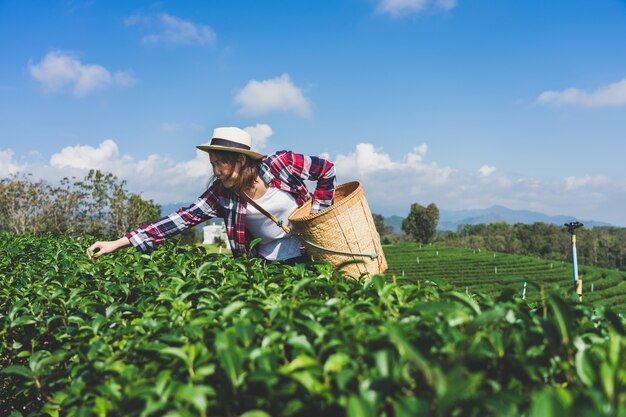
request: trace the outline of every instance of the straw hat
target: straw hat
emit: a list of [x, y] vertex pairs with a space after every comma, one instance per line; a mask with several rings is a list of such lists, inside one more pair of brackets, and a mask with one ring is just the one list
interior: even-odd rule
[[212, 137], [209, 145], [202, 145], [196, 146], [196, 148], [207, 152], [211, 150], [235, 152], [244, 154], [254, 159], [258, 159], [263, 158], [264, 155], [251, 150], [251, 138], [250, 134], [239, 128], [235, 127], [220, 127], [214, 129]]

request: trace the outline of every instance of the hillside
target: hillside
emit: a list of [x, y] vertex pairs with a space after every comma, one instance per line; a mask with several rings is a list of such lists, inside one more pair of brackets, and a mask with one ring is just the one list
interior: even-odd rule
[[586, 227], [590, 228], [602, 226], [610, 226], [610, 224], [593, 220], [582, 220], [578, 219], [573, 216], [563, 215], [548, 215], [543, 213], [527, 210], [515, 210], [497, 205], [484, 209], [462, 210], [457, 211], [441, 210], [440, 215], [439, 230], [450, 230], [455, 231], [459, 225], [466, 224], [488, 224], [494, 222], [503, 222], [511, 224], [520, 223], [530, 224], [539, 222], [559, 225], [578, 220], [582, 221]]
[[[562, 225], [562, 224], [577, 220], [581, 221], [588, 228], [607, 226], [611, 226], [610, 224], [594, 220], [580, 220], [572, 216], [562, 215], [555, 215], [553, 216], [538, 212], [526, 210], [515, 210], [501, 206], [495, 205], [485, 209], [455, 210], [440, 210], [440, 218], [437, 229], [440, 231], [456, 231], [459, 226], [465, 224], [475, 225], [480, 224], [487, 224], [495, 222], [504, 222], [510, 224], [522, 223], [529, 224], [540, 222], [550, 224]], [[385, 217], [385, 223], [393, 227], [395, 233], [401, 233], [401, 228], [403, 217], [396, 215]]]
[[[526, 298], [532, 302], [539, 300], [541, 285], [546, 289], [558, 288], [573, 289], [572, 264], [559, 261], [549, 261], [532, 257], [434, 245], [404, 244], [383, 246], [389, 266], [386, 276], [409, 276], [421, 280], [437, 278], [443, 278], [459, 290], [496, 296], [506, 288], [512, 289], [521, 295], [525, 281], [527, 284]], [[626, 272], [622, 271], [579, 265], [579, 276], [583, 281], [583, 298], [586, 303], [609, 306], [617, 311], [626, 312]]]
[[[456, 231], [459, 226], [465, 224], [475, 225], [478, 224], [487, 224], [495, 222], [504, 222], [510, 224], [522, 223], [529, 224], [540, 222], [550, 224], [561, 225], [568, 222], [579, 220], [588, 228], [610, 226], [611, 224], [594, 220], [580, 220], [572, 216], [560, 215], [551, 216], [543, 213], [526, 210], [515, 210], [505, 207], [496, 205], [489, 208], [483, 209], [461, 210], [456, 211], [450, 210], [440, 210], [440, 219], [438, 225], [438, 231]], [[393, 231], [397, 234], [402, 233], [401, 226], [404, 217], [397, 215], [384, 217], [385, 224], [393, 227]], [[164, 216], [173, 212], [192, 203], [192, 201], [161, 205], [161, 215]]]

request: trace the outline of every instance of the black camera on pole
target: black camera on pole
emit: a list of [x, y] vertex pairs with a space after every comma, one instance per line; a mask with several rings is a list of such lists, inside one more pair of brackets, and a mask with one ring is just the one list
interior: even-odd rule
[[572, 222], [564, 224], [570, 234], [575, 234], [575, 229], [579, 228], [584, 226], [585, 225], [577, 221], [573, 221], [575, 222]]

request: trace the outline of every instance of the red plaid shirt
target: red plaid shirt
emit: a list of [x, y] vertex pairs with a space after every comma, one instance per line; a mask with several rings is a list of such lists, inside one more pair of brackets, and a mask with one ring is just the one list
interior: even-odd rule
[[[231, 249], [235, 256], [249, 252], [249, 242], [254, 238], [246, 233], [245, 225], [247, 202], [239, 197], [233, 190], [227, 190], [219, 195], [214, 183], [191, 205], [180, 209], [176, 212], [126, 234], [132, 245], [143, 253], [149, 253], [165, 240], [187, 229], [211, 218], [220, 217], [224, 219]], [[335, 189], [335, 170], [332, 162], [318, 157], [311, 157], [287, 151], [280, 151], [274, 154], [264, 157], [260, 166], [259, 174], [269, 186], [285, 190], [294, 196], [299, 207], [310, 198], [310, 194], [303, 180], [313, 180], [318, 182], [312, 197], [312, 212], [316, 212], [333, 204]]]

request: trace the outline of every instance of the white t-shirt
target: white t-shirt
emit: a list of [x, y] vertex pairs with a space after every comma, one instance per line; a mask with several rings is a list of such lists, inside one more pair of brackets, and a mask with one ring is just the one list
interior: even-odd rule
[[[301, 255], [300, 242], [297, 236], [293, 233], [288, 235], [270, 219], [251, 205], [247, 204], [246, 227], [254, 238], [262, 238], [262, 241], [257, 245], [259, 255], [268, 260], [284, 260], [296, 257]], [[298, 207], [295, 198], [289, 193], [283, 190], [276, 188], [269, 188], [263, 196], [255, 200], [262, 208], [276, 216], [279, 220], [282, 219], [286, 226], [291, 227], [287, 217]]]

